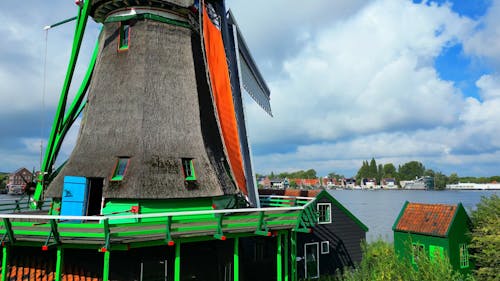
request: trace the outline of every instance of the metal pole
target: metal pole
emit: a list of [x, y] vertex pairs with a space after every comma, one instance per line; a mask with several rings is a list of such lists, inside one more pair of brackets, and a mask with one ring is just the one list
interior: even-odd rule
[[109, 269], [110, 255], [110, 251], [108, 250], [107, 249], [105, 253], [104, 251], [104, 260], [103, 277], [103, 281], [108, 281], [109, 279]]
[[56, 259], [56, 268], [55, 277], [55, 281], [62, 281], [62, 277], [63, 259], [63, 249], [60, 247], [57, 248]]
[[7, 281], [8, 271], [8, 267], [7, 263], [8, 259], [8, 250], [7, 246], [4, 246], [2, 250], [2, 255], [3, 253], [2, 260], [2, 266], [1, 281]]
[[289, 237], [288, 233], [290, 232], [286, 231], [284, 234], [284, 258], [285, 256], [284, 271], [285, 274], [284, 279], [285, 281], [289, 281], [289, 261], [288, 257], [289, 253], [289, 241], [288, 237]]
[[181, 259], [180, 261], [181, 255], [180, 257], [181, 251], [180, 253], [181, 242], [177, 242], [179, 243], [176, 243], [175, 253], [174, 276], [174, 281], [180, 281], [180, 265]]
[[277, 235], [277, 253], [276, 257], [277, 261], [277, 281], [282, 281], [283, 270], [282, 269], [282, 244], [281, 246], [282, 240], [282, 235], [283, 234], [279, 233]]
[[294, 231], [292, 231], [290, 235], [291, 249], [291, 280], [293, 281], [297, 281], [297, 233]]
[[234, 274], [233, 281], [239, 281], [239, 238], [237, 237], [235, 238], [234, 239], [234, 249], [233, 260], [233, 264], [234, 268], [233, 273]]

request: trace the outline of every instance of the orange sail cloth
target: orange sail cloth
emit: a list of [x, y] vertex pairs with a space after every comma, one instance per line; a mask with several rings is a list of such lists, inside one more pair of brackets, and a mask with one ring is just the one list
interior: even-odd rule
[[248, 194], [247, 190], [242, 158], [237, 124], [227, 63], [221, 32], [212, 22], [209, 17], [205, 8], [203, 14], [203, 29], [206, 57], [208, 65], [211, 83], [216, 109], [219, 119], [223, 137], [228, 156], [229, 164], [236, 181], [237, 186], [244, 194]]

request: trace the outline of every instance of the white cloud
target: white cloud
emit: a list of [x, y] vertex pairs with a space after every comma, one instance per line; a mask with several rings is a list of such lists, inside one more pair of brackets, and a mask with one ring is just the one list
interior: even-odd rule
[[480, 19], [480, 24], [477, 29], [477, 32], [472, 36], [464, 41], [464, 51], [468, 54], [477, 56], [484, 59], [485, 62], [494, 66], [498, 72], [500, 68], [500, 0], [493, 0], [491, 6], [486, 14], [487, 15]]
[[451, 125], [456, 121], [463, 104], [461, 95], [451, 82], [441, 80], [432, 65], [433, 60], [445, 46], [466, 35], [473, 23], [452, 13], [447, 6], [442, 7], [421, 5], [415, 5], [409, 2], [388, 0], [375, 2], [350, 19], [324, 28], [297, 56], [286, 61], [283, 66], [288, 78], [271, 82], [272, 102], [276, 118], [271, 121], [262, 117], [255, 107], [250, 106], [251, 120], [259, 120], [250, 126], [256, 131], [268, 127], [267, 134], [253, 134], [256, 144], [274, 141], [284, 141], [291, 138], [304, 138], [317, 141], [330, 141], [355, 134], [381, 132], [407, 128], [415, 129]]
[[[372, 3], [350, 18], [326, 27], [296, 56], [283, 63], [288, 78], [272, 82], [272, 104], [276, 119], [264, 118], [256, 106], [249, 104], [250, 135], [254, 143], [261, 147], [274, 143], [296, 143], [297, 148], [289, 152], [263, 154], [256, 157], [256, 166], [264, 172], [316, 168], [319, 172], [340, 171], [355, 172], [363, 160], [375, 157], [382, 163], [390, 162], [401, 164], [413, 160], [420, 160], [435, 169], [461, 169], [465, 173], [474, 170], [482, 163], [489, 163], [500, 150], [500, 143], [493, 135], [500, 130], [497, 98], [500, 84], [497, 76], [485, 75], [477, 81], [483, 101], [472, 98], [465, 98], [453, 81], [443, 81], [434, 67], [434, 61], [444, 48], [466, 41], [473, 33], [477, 23], [452, 12], [448, 5], [425, 4], [417, 5], [404, 1], [383, 0]], [[497, 165], [482, 168], [480, 175], [496, 173]], [[474, 154], [479, 156], [476, 160], [472, 160]]]

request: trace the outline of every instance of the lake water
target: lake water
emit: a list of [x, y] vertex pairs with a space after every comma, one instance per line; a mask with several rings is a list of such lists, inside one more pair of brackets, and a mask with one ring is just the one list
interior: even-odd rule
[[387, 241], [393, 241], [393, 236], [392, 227], [405, 201], [424, 203], [432, 203], [455, 204], [462, 203], [465, 209], [469, 212], [475, 209], [476, 204], [480, 201], [482, 196], [490, 196], [493, 194], [500, 196], [500, 190], [486, 191], [433, 191], [411, 190], [330, 190], [330, 193], [369, 228], [366, 239], [370, 242], [380, 237]]

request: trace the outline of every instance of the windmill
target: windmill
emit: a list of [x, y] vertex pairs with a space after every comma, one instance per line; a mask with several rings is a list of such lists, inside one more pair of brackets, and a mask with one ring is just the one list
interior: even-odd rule
[[[164, 0], [88, 0], [76, 2], [79, 6], [71, 57], [34, 197], [33, 207], [40, 207], [44, 198], [51, 197], [55, 203], [63, 203], [65, 186], [71, 184], [75, 177], [86, 186], [86, 198], [80, 200], [88, 206], [92, 197], [96, 197], [94, 205], [102, 204], [99, 200], [141, 199], [146, 200], [218, 197], [232, 197], [234, 202], [247, 201], [247, 205], [259, 207], [246, 131], [242, 96], [245, 91], [270, 115], [269, 90], [249, 51], [232, 13], [226, 11], [224, 1]], [[68, 103], [68, 94], [88, 17], [103, 25], [87, 71], [74, 100]], [[83, 115], [78, 140], [70, 158], [60, 167], [55, 170], [54, 165], [65, 135], [79, 115]], [[77, 214], [90, 214], [88, 208], [81, 213], [78, 206]]]

